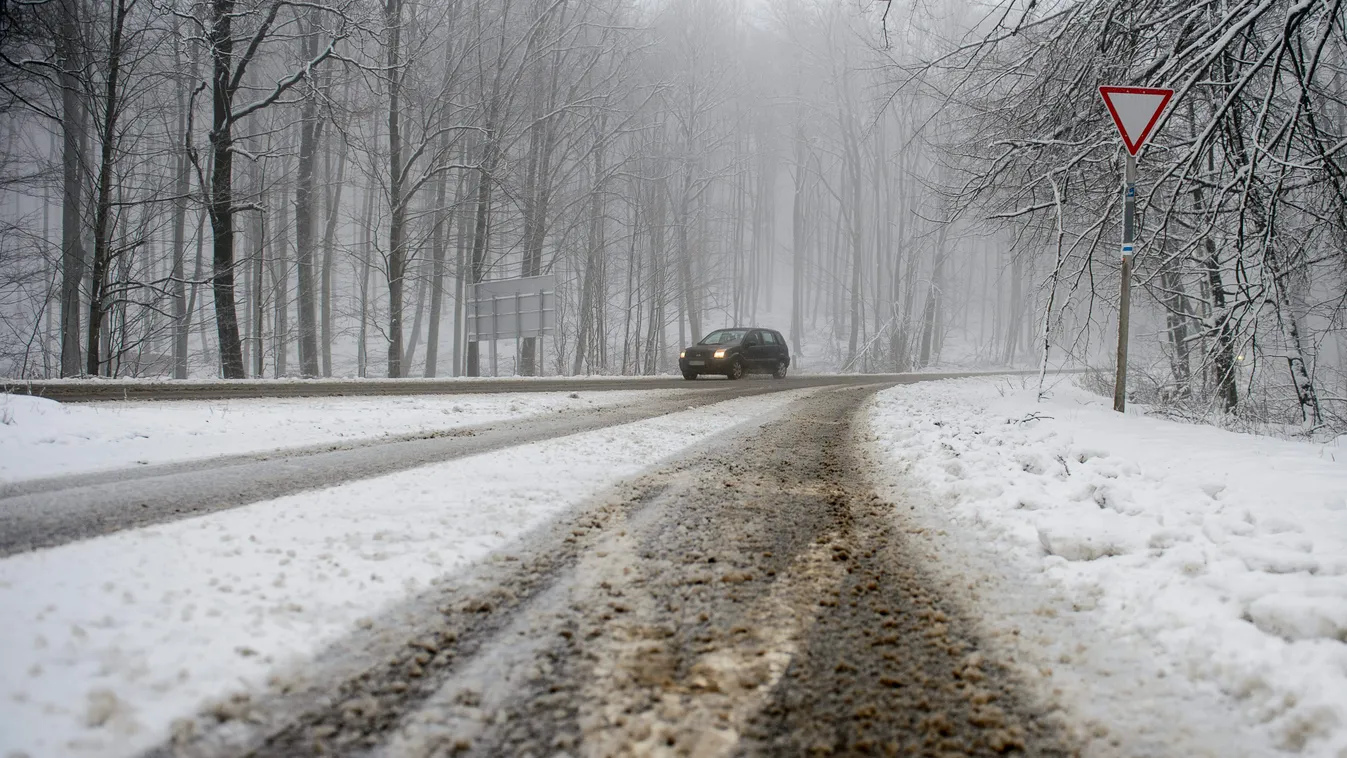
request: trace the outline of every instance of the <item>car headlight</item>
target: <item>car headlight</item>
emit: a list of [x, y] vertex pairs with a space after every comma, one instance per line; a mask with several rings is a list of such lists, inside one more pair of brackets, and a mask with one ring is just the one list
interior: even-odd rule
[[680, 359], [686, 357], [686, 351], [680, 351]]
[[725, 357], [726, 351], [723, 349], [715, 351], [714, 358], [721, 359]]

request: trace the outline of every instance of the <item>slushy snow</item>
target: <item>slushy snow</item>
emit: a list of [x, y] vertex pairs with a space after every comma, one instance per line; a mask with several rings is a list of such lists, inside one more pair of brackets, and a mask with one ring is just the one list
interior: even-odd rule
[[1041, 403], [1033, 380], [968, 379], [905, 386], [880, 393], [872, 404], [869, 431], [882, 486], [917, 527], [938, 571], [962, 588], [989, 635], [1005, 647], [1053, 708], [1060, 708], [1096, 755], [1294, 755], [1342, 758], [1347, 751], [1347, 447], [1275, 439], [1146, 417], [1142, 408], [1125, 415], [1112, 412], [1110, 402], [1060, 380]]
[[444, 463], [0, 559], [0, 757], [22, 752], [35, 758], [133, 755], [165, 739], [173, 722], [235, 692], [259, 692], [273, 674], [295, 669], [380, 610], [413, 595], [619, 481], [726, 430], [787, 407], [808, 391], [798, 390], [737, 399], [669, 415]]

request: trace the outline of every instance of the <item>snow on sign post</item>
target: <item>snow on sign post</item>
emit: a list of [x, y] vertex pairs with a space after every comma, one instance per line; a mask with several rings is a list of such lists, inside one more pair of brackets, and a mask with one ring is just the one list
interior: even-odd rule
[[1100, 86], [1099, 91], [1124, 143], [1127, 152], [1124, 188], [1124, 214], [1121, 250], [1121, 288], [1117, 356], [1114, 396], [1114, 411], [1124, 412], [1126, 400], [1126, 371], [1130, 309], [1130, 282], [1135, 239], [1136, 155], [1148, 139], [1173, 95], [1173, 89], [1113, 86]]

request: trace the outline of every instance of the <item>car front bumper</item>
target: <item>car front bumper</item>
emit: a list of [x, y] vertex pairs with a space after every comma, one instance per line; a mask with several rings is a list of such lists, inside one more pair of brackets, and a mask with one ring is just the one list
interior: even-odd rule
[[715, 374], [727, 372], [731, 359], [727, 358], [717, 359], [708, 357], [706, 358], [680, 358], [679, 363], [680, 370], [684, 373], [694, 372], [699, 373], [710, 373]]

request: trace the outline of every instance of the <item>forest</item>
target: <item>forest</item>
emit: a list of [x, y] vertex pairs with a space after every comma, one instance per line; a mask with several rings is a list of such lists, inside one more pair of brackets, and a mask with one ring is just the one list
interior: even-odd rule
[[[1173, 416], [1211, 422], [1277, 424], [1310, 436], [1347, 432], [1347, 11], [1338, 0], [217, 0], [6, 0], [0, 11], [0, 373], [12, 379], [119, 377], [198, 378], [642, 375], [673, 373], [680, 348], [717, 327], [756, 324], [785, 334], [800, 372], [898, 372], [937, 368], [1090, 368], [1086, 378], [1110, 393], [1119, 306], [1123, 147], [1096, 89], [1102, 84], [1170, 87], [1176, 93], [1139, 158], [1138, 245], [1131, 282], [1131, 397]], [[477, 283], [539, 275], [556, 277], [556, 328], [544, 335], [481, 342], [469, 338], [465, 317]]]

